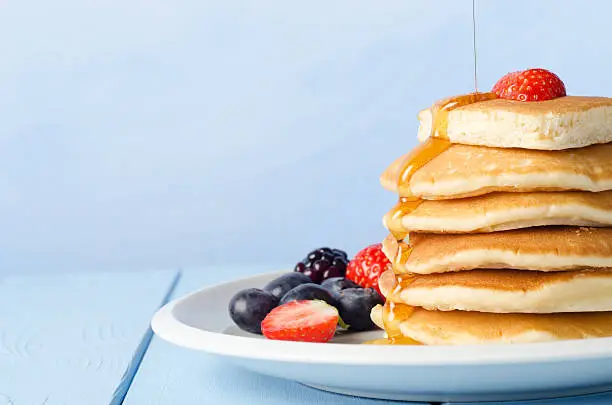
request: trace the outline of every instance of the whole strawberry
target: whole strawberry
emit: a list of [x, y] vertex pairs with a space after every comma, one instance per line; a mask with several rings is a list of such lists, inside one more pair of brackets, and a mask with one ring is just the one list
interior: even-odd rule
[[528, 70], [509, 73], [504, 76], [493, 86], [492, 91], [497, 94], [499, 98], [521, 101], [543, 101], [566, 96], [566, 92], [565, 85], [557, 75], [545, 69], [538, 69], [528, 69]]
[[382, 244], [379, 243], [368, 246], [362, 250], [347, 264], [346, 277], [357, 284], [365, 288], [370, 287], [376, 289], [381, 294], [378, 283], [380, 275], [385, 271], [391, 267], [391, 263], [382, 251]]

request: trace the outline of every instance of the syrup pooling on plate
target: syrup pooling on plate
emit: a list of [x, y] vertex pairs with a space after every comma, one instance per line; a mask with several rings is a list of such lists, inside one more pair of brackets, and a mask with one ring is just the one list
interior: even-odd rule
[[392, 272], [393, 279], [385, 278], [385, 288], [381, 288], [387, 296], [386, 301], [382, 309], [382, 320], [387, 336], [386, 338], [373, 340], [364, 342], [364, 344], [397, 345], [420, 345], [421, 343], [407, 337], [404, 337], [400, 328], [401, 323], [409, 319], [415, 309], [413, 307], [399, 302], [397, 295], [414, 280], [414, 276], [408, 274], [396, 275]]
[[364, 342], [364, 344], [383, 345], [421, 345], [421, 343], [417, 341], [407, 337], [400, 337], [396, 338], [384, 338], [372, 340]]
[[401, 322], [406, 321], [412, 314], [415, 309], [411, 306], [401, 303], [396, 297], [403, 289], [411, 283], [414, 278], [410, 274], [395, 275], [397, 283], [386, 298], [386, 301], [383, 307], [383, 322], [388, 339], [397, 339], [403, 337], [400, 328]]
[[403, 336], [400, 327], [401, 323], [409, 319], [414, 311], [414, 307], [394, 301], [396, 295], [405, 287], [412, 282], [413, 278], [411, 275], [402, 275], [397, 277], [398, 283], [389, 295], [383, 307], [383, 312], [382, 316], [387, 338], [383, 339], [378, 339], [374, 341], [365, 342], [371, 344], [398, 345], [420, 345], [421, 343], [410, 338]]

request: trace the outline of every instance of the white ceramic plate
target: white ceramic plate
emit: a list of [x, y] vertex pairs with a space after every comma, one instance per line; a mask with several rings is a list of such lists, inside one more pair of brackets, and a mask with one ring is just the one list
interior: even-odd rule
[[529, 344], [472, 346], [395, 346], [361, 345], [360, 342], [383, 336], [381, 331], [343, 335], [326, 344], [274, 341], [244, 332], [233, 326], [228, 314], [227, 304], [234, 293], [243, 288], [262, 286], [280, 274], [274, 273], [247, 278], [201, 290], [169, 303], [158, 311], [152, 321], [152, 328], [158, 336], [177, 345], [226, 357], [242, 367], [264, 374], [297, 381], [323, 390], [366, 397], [420, 401], [482, 401], [545, 398], [585, 394], [612, 390], [612, 338]]

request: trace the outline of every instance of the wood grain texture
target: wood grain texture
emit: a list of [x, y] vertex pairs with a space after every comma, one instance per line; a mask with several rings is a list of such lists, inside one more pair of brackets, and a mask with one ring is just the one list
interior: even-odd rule
[[11, 277], [0, 282], [0, 404], [29, 405], [95, 405], [110, 404], [114, 394], [121, 397], [131, 381], [129, 366], [148, 346], [147, 335], [150, 317], [162, 303], [177, 275], [177, 271], [155, 271], [136, 273], [103, 273], [95, 274]]
[[[369, 400], [332, 394], [306, 387], [300, 384], [256, 374], [231, 365], [212, 356], [178, 347], [154, 337], [139, 370], [125, 399], [124, 405], [168, 405], [172, 404], [191, 405], [223, 404], [228, 405], [258, 404], [275, 405], [310, 405], [327, 404], [331, 405], [366, 404], [394, 404], [398, 402]], [[276, 270], [282, 267], [269, 267], [263, 268], [212, 269], [184, 272], [174, 295], [178, 297], [208, 285], [241, 277]], [[219, 303], [221, 307], [228, 303]]]

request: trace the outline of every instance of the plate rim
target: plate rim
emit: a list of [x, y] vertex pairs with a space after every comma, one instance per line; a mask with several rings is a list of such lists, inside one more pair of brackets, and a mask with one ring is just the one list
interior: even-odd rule
[[[285, 270], [257, 274], [205, 287], [172, 300], [160, 308], [152, 317], [151, 327], [155, 334], [162, 339], [179, 346], [223, 356], [282, 362], [376, 366], [406, 366], [475, 365], [553, 363], [612, 358], [612, 338], [599, 338], [550, 342], [507, 344], [440, 346], [400, 346], [366, 345], [343, 343], [329, 344], [270, 340], [245, 336], [238, 336], [195, 328], [180, 321], [174, 314], [175, 308], [182, 303], [202, 294], [208, 294], [214, 290], [231, 288], [234, 284], [239, 288], [245, 288], [244, 284], [264, 283], [281, 274], [289, 272]], [[213, 307], [211, 311], [227, 310], [226, 305]]]

